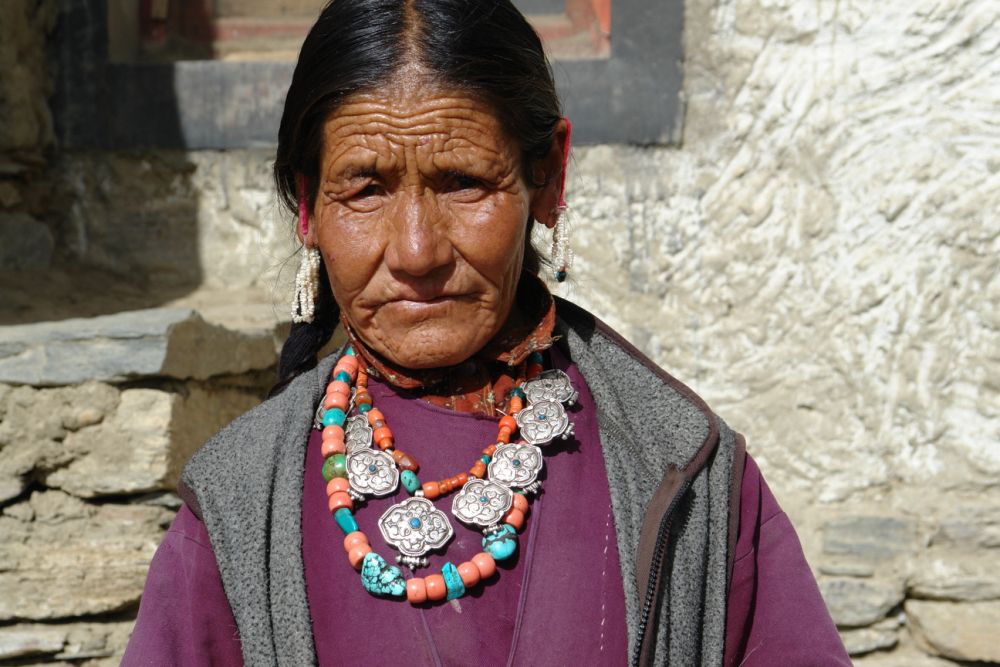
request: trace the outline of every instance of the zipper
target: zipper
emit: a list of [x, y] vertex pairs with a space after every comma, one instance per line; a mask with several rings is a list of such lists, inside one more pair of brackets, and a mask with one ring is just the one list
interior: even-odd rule
[[678, 491], [661, 520], [654, 548], [645, 600], [640, 620], [635, 648], [632, 663], [633, 667], [641, 667], [640, 662], [643, 645], [652, 608], [653, 599], [660, 582], [660, 570], [675, 512], [680, 501], [690, 487], [692, 479], [685, 475]]

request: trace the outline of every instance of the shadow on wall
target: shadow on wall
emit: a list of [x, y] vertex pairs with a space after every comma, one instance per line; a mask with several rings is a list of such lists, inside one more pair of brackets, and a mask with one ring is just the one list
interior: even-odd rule
[[[0, 77], [8, 102], [0, 102], [0, 125], [14, 125], [20, 110], [10, 99], [37, 110], [50, 123], [47, 108], [50, 102], [55, 128], [31, 137], [13, 137], [0, 144], [1, 188], [18, 193], [0, 204], [0, 325], [92, 316], [161, 305], [193, 291], [202, 283], [198, 228], [198, 193], [191, 180], [196, 167], [183, 150], [115, 151], [108, 147], [147, 145], [182, 145], [172, 67], [163, 66], [139, 88], [115, 73], [121, 66], [108, 61], [106, 16], [92, 15], [94, 3], [83, 0], [18, 0], [4, 7], [0, 23], [25, 23], [38, 34], [28, 36], [45, 43], [47, 30], [32, 19], [49, 5], [58, 4], [58, 18], [48, 38], [49, 64], [24, 61], [32, 56], [45, 59], [45, 49], [20, 50], [12, 67], [0, 68]], [[139, 117], [155, 118], [156, 137], [115, 117], [124, 111]], [[52, 100], [46, 100], [46, 90], [56, 89]]]

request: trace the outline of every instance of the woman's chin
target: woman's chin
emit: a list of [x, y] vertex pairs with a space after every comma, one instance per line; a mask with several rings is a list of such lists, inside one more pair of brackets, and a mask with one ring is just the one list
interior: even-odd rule
[[371, 345], [372, 349], [392, 363], [404, 368], [415, 369], [425, 369], [451, 366], [461, 363], [473, 355], [487, 343], [493, 334], [484, 335], [491, 330], [471, 325], [468, 321], [462, 322], [440, 321], [427, 326], [400, 332], [399, 336], [388, 336]]

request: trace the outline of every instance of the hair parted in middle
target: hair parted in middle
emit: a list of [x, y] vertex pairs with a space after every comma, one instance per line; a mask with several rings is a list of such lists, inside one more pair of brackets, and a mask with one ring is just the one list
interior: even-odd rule
[[[507, 138], [519, 148], [526, 182], [535, 187], [543, 186], [532, 179], [532, 168], [549, 154], [562, 112], [550, 67], [537, 33], [509, 0], [330, 0], [303, 43], [287, 96], [279, 129], [274, 175], [279, 198], [291, 215], [299, 214], [300, 180], [304, 178], [307, 210], [314, 210], [318, 187], [324, 124], [352, 95], [372, 91], [391, 83], [394, 76], [406, 66], [416, 66], [443, 87], [458, 89], [485, 104], [497, 118]], [[280, 357], [279, 376], [283, 381], [315, 366], [317, 353], [333, 333], [340, 315], [326, 277], [325, 267], [321, 267], [316, 318], [312, 324], [295, 324]], [[539, 255], [530, 243], [533, 220], [528, 219], [523, 267], [536, 274], [540, 269]]]

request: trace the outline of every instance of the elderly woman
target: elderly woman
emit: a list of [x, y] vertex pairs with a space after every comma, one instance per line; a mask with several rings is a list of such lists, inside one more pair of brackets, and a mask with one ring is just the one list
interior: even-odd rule
[[[275, 168], [278, 190], [298, 219], [303, 252], [292, 332], [282, 354], [279, 385], [270, 399], [231, 424], [190, 459], [179, 487], [185, 503], [152, 563], [135, 630], [122, 665], [715, 665], [850, 665], [791, 528], [736, 434], [690, 391], [590, 314], [547, 293], [530, 237], [536, 223], [555, 229], [556, 275], [563, 279], [570, 257], [559, 221], [570, 135], [538, 37], [508, 0], [333, 0], [304, 43], [286, 101]], [[350, 340], [344, 348], [317, 360], [338, 324]]]

